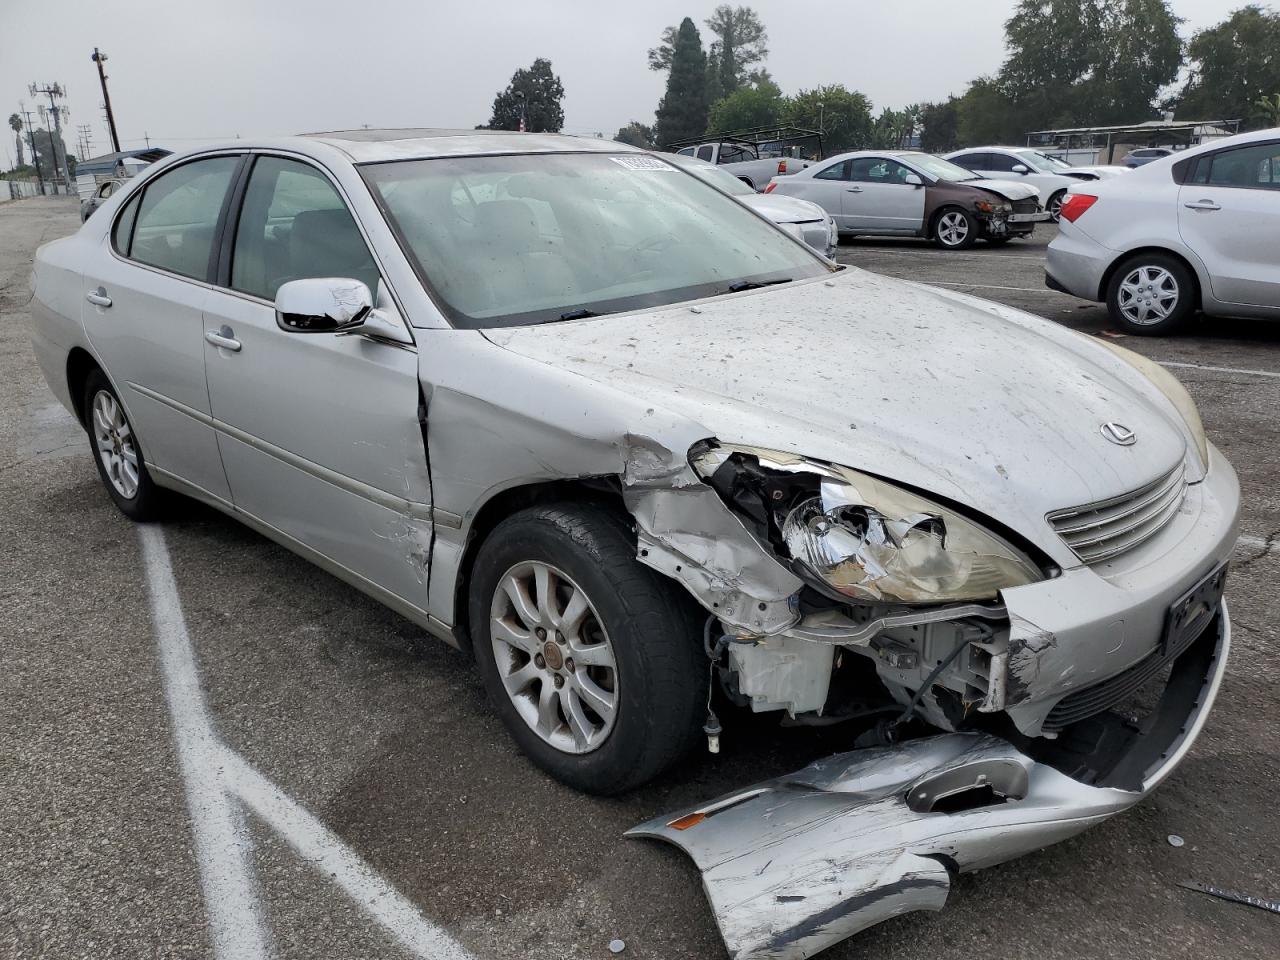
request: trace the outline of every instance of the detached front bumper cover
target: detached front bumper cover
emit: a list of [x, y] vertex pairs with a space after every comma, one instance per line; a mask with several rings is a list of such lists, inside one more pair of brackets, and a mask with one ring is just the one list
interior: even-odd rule
[[1141, 764], [1140, 788], [1109, 786], [1104, 775], [1091, 784], [1073, 778], [1010, 742], [987, 734], [950, 734], [833, 756], [796, 772], [636, 826], [627, 834], [665, 840], [683, 850], [696, 862], [727, 949], [736, 960], [805, 958], [884, 919], [916, 910], [940, 910], [946, 902], [952, 870], [970, 871], [1000, 863], [1070, 837], [1135, 804], [1179, 763], [1202, 728], [1223, 676], [1231, 637], [1225, 602], [1198, 642], [1178, 661], [1165, 693], [1112, 769], [1137, 759]]

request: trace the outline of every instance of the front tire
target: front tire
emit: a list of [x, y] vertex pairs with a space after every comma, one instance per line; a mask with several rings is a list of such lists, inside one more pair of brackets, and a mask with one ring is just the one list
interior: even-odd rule
[[83, 407], [93, 456], [103, 483], [113, 502], [130, 519], [141, 522], [157, 519], [163, 512], [164, 492], [152, 481], [137, 437], [114, 388], [100, 370], [94, 370], [87, 376], [83, 398]]
[[647, 782], [689, 751], [697, 741], [705, 708], [707, 669], [698, 638], [701, 611], [675, 584], [636, 561], [634, 534], [620, 517], [601, 505], [544, 505], [523, 510], [497, 525], [481, 547], [471, 575], [469, 613], [477, 662], [492, 704], [522, 752], [553, 777], [579, 790], [604, 795], [619, 794]]
[[1066, 195], [1066, 190], [1061, 190], [1051, 195], [1044, 209], [1050, 214], [1051, 221], [1056, 224], [1060, 221], [1061, 211]]
[[1196, 308], [1195, 281], [1190, 270], [1180, 261], [1166, 254], [1150, 253], [1137, 255], [1122, 263], [1114, 273], [1108, 285], [1106, 302], [1112, 320], [1127, 333], [1148, 336], [1162, 336], [1174, 333], [1185, 326]]
[[949, 207], [941, 211], [935, 218], [932, 233], [935, 243], [945, 249], [957, 250], [971, 247], [979, 235], [979, 226], [975, 218], [967, 212], [957, 207]]

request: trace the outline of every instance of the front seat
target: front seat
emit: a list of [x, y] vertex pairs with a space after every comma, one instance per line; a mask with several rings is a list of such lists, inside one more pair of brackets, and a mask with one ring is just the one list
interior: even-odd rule
[[520, 313], [548, 303], [564, 304], [576, 302], [581, 298], [575, 276], [565, 257], [542, 235], [531, 206], [518, 200], [503, 199], [486, 202], [477, 206], [475, 236], [480, 270], [487, 280], [496, 311], [504, 313]]
[[376, 298], [379, 274], [366, 245], [348, 210], [338, 208], [303, 211], [295, 216], [289, 236], [289, 279], [339, 277], [359, 280], [365, 283]]

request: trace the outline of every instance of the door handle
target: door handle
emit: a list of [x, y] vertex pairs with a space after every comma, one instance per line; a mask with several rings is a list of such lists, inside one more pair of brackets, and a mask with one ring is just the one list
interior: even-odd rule
[[87, 301], [92, 304], [99, 307], [108, 308], [112, 306], [112, 302], [111, 298], [107, 296], [103, 287], [100, 287], [96, 290], [88, 292], [85, 296]]
[[217, 347], [233, 352], [239, 352], [242, 348], [241, 342], [234, 338], [233, 332], [230, 327], [224, 325], [220, 330], [207, 330], [204, 336], [207, 342]]
[[1204, 199], [1199, 201], [1185, 203], [1184, 206], [1189, 209], [1203, 211], [1216, 211], [1222, 209], [1219, 205], [1208, 199]]
[[847, 192], [856, 193], [863, 192], [861, 187], [850, 187], [852, 188], [847, 188]]

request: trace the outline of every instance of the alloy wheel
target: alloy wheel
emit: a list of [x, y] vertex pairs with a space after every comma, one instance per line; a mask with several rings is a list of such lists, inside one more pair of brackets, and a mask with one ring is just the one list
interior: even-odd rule
[[139, 468], [137, 451], [130, 426], [118, 401], [109, 391], [99, 390], [94, 396], [92, 404], [92, 428], [95, 443], [109, 481], [120, 496], [131, 501], [137, 494], [139, 485]]
[[564, 753], [583, 754], [600, 747], [613, 728], [618, 711], [618, 676], [614, 649], [590, 599], [564, 572], [545, 562], [527, 561], [514, 565], [499, 579], [490, 608], [490, 638], [501, 683], [521, 718], [545, 742]]
[[1052, 196], [1049, 201], [1047, 208], [1046, 208], [1053, 222], [1057, 223], [1060, 219], [1061, 211], [1065, 198], [1064, 194], [1059, 193]]
[[951, 211], [943, 214], [938, 223], [937, 234], [942, 243], [947, 246], [957, 246], [965, 242], [969, 234], [969, 224], [965, 215], [958, 211]]
[[1167, 319], [1178, 305], [1180, 292], [1176, 279], [1168, 270], [1158, 266], [1139, 266], [1129, 272], [1119, 284], [1117, 305], [1121, 314], [1132, 323], [1142, 326], [1157, 324]]

